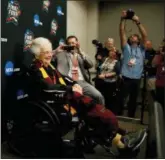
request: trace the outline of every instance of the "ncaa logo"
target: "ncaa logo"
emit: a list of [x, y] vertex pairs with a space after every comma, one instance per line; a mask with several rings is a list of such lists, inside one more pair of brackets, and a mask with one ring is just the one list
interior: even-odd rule
[[20, 70], [20, 68], [14, 68], [14, 66], [13, 62], [9, 61], [7, 61], [5, 65], [5, 73], [7, 76], [11, 76], [14, 72], [19, 72]]
[[43, 24], [44, 23], [40, 22], [40, 19], [38, 14], [35, 14], [34, 17], [34, 26], [38, 27], [36, 26], [42, 26]]
[[18, 100], [28, 97], [28, 94], [25, 94], [23, 90], [18, 90], [17, 93], [17, 100]]
[[59, 45], [61, 45], [65, 44], [65, 40], [61, 38], [59, 41]]
[[64, 15], [64, 13], [62, 11], [62, 7], [61, 6], [57, 6], [57, 15], [62, 16], [60, 15]]
[[13, 74], [14, 70], [14, 64], [10, 61], [8, 61], [5, 66], [5, 73], [7, 76], [11, 76]]

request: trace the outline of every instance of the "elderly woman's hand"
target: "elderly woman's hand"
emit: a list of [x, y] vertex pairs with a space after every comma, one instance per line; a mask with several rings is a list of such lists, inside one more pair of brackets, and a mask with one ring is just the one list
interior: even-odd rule
[[81, 86], [77, 84], [75, 84], [74, 86], [73, 84], [72, 90], [73, 92], [77, 92], [81, 94], [82, 95], [83, 94], [83, 90]]

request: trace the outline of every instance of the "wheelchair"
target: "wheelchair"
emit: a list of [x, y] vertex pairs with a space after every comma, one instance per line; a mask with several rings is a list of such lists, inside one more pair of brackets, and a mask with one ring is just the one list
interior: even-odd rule
[[[11, 113], [6, 122], [6, 126], [8, 135], [7, 141], [10, 149], [22, 157], [33, 158], [84, 158], [84, 153], [86, 152], [86, 148], [94, 149], [97, 145], [101, 145], [113, 158], [117, 158], [124, 157], [124, 155], [119, 155], [115, 153], [111, 150], [112, 144], [112, 137], [109, 137], [103, 132], [100, 133], [101, 129], [99, 128], [95, 128], [93, 124], [98, 123], [96, 119], [89, 120], [88, 117], [83, 118], [77, 114], [65, 99], [64, 97], [65, 93], [64, 91], [48, 90], [42, 90], [42, 98], [35, 98], [33, 91], [29, 85], [30, 77], [28, 72], [22, 75], [26, 81], [25, 90], [27, 90], [28, 96], [20, 100], [13, 103], [14, 107], [10, 112]], [[73, 131], [73, 140], [65, 139], [65, 135], [71, 131]], [[139, 151], [138, 149], [131, 157], [136, 157]], [[102, 125], [103, 128], [106, 127]]]
[[31, 85], [30, 73], [26, 72], [18, 76], [19, 81], [24, 81], [26, 84], [18, 88], [23, 88], [24, 92], [29, 95], [19, 100], [15, 100], [12, 107], [10, 107], [9, 113], [6, 122], [6, 127], [8, 136], [7, 137], [7, 142], [10, 149], [22, 157], [33, 158], [75, 158], [69, 153], [65, 154], [64, 149], [67, 153], [67, 148], [73, 148], [71, 152], [79, 153], [79, 155], [75, 155], [76, 158], [83, 158], [81, 153], [75, 146], [74, 142], [70, 141], [66, 141], [63, 137], [77, 125], [78, 121], [77, 117], [73, 117], [72, 109], [70, 112], [70, 107], [64, 108], [65, 101], [63, 97], [65, 92], [61, 91], [51, 90], [42, 90], [42, 98], [36, 98], [35, 95], [36, 94], [33, 90], [33, 85]]

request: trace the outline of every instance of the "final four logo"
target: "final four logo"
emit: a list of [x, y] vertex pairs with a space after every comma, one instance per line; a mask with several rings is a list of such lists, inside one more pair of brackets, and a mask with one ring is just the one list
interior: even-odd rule
[[50, 34], [52, 35], [56, 35], [56, 34], [58, 27], [58, 26], [57, 22], [54, 18], [51, 23], [51, 29]]
[[29, 94], [25, 94], [23, 90], [18, 90], [17, 93], [17, 100], [23, 99], [29, 96], [27, 95]]
[[48, 0], [43, 0], [43, 11], [47, 12], [47, 14], [49, 9], [50, 3], [50, 1]]
[[34, 35], [32, 31], [28, 29], [27, 29], [24, 36], [24, 51], [26, 51], [30, 48], [33, 38], [34, 40]]
[[18, 20], [21, 13], [19, 2], [15, 0], [9, 0], [7, 10], [8, 11], [7, 16], [6, 23], [12, 23], [16, 25], [18, 25]]

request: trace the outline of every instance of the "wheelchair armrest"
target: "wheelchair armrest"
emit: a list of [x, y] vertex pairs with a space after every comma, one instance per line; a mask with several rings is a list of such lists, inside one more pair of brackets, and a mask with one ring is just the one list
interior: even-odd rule
[[59, 94], [66, 93], [66, 91], [54, 90], [43, 90], [43, 92], [48, 93], [52, 93]]
[[61, 103], [61, 104], [66, 102], [65, 98], [66, 92], [67, 91], [57, 90], [42, 90], [43, 94], [42, 93], [43, 99], [44, 99], [48, 102], [55, 103]]

